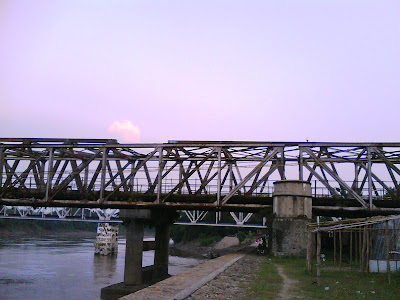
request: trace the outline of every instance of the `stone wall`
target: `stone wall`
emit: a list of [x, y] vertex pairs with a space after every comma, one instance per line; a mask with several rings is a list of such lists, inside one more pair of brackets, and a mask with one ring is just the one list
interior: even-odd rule
[[305, 218], [274, 218], [272, 225], [272, 253], [277, 256], [293, 256], [304, 257], [306, 256], [307, 242], [307, 230], [306, 226], [309, 220]]

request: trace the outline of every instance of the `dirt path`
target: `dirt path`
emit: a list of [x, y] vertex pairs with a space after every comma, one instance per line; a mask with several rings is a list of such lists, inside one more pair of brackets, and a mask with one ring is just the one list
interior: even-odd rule
[[295, 287], [297, 283], [297, 281], [293, 280], [290, 279], [285, 273], [282, 266], [275, 264], [276, 267], [279, 274], [282, 278], [283, 279], [282, 288], [278, 296], [279, 297], [278, 299], [286, 300], [293, 299], [297, 299], [297, 297], [296, 296], [292, 294]]

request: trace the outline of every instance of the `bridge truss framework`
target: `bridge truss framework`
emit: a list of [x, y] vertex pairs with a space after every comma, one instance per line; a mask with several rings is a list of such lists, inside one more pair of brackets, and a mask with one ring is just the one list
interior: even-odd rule
[[122, 208], [145, 208], [158, 207], [191, 210], [255, 211], [268, 206], [261, 199], [272, 195], [272, 182], [279, 180], [304, 180], [313, 184], [314, 196], [352, 199], [360, 209], [375, 210], [374, 200], [393, 200], [399, 195], [400, 165], [400, 143], [331, 143], [261, 142], [226, 142], [174, 141], [158, 144], [120, 144], [115, 140], [49, 139], [4, 139], [0, 140], [0, 204], [41, 207]]

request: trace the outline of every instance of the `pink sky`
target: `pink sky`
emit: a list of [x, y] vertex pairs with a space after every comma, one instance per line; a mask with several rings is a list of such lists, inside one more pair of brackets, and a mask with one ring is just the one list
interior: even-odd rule
[[2, 0], [0, 4], [0, 137], [116, 138], [121, 141], [163, 142], [182, 139], [189, 140], [332, 141], [399, 141], [400, 81], [400, 1], [124, 1], [54, 0], [42, 1]]

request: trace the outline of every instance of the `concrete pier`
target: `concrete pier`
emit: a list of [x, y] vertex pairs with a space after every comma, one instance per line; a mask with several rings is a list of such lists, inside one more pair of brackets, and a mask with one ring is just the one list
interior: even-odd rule
[[[127, 229], [126, 236], [126, 252], [125, 257], [124, 280], [123, 282], [103, 288], [101, 292], [101, 298], [105, 300], [117, 299], [123, 296], [144, 288], [168, 277], [169, 242], [170, 236], [170, 226], [175, 222], [177, 215], [175, 211], [168, 211], [141, 209], [132, 209], [130, 210], [120, 210], [120, 217]], [[143, 268], [142, 263], [144, 249], [149, 250], [149, 245], [143, 242], [144, 230], [145, 226], [155, 227], [155, 242], [153, 244], [155, 252], [154, 261], [154, 265]]]
[[126, 237], [126, 250], [125, 257], [124, 280], [125, 285], [142, 284], [142, 267], [143, 247], [144, 227], [143, 223], [135, 221], [131, 221], [127, 226]]
[[307, 225], [312, 217], [312, 209], [311, 186], [309, 182], [305, 181], [292, 181], [287, 180], [274, 182], [273, 204], [273, 210], [275, 217], [272, 223], [272, 245], [271, 250], [274, 255], [281, 256], [305, 256], [307, 247]]
[[155, 237], [155, 249], [154, 264], [154, 268], [153, 279], [157, 280], [158, 279], [162, 279], [168, 276], [169, 252], [170, 227], [170, 224], [160, 224], [156, 226]]

